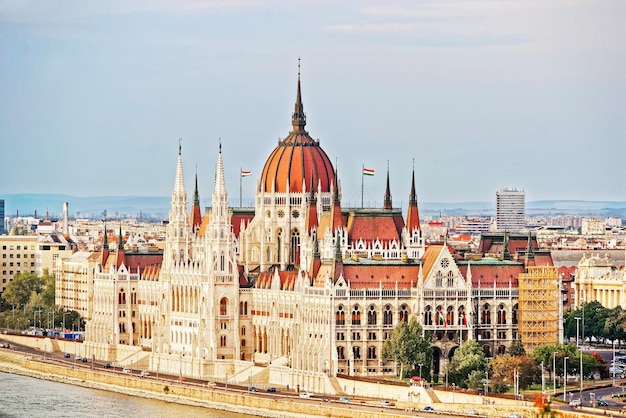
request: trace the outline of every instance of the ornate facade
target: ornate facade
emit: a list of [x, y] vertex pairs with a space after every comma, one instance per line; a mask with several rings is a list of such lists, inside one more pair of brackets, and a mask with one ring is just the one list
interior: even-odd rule
[[162, 264], [127, 256], [122, 245], [114, 254], [105, 248], [94, 278], [93, 315], [87, 326], [87, 344], [98, 358], [116, 358], [119, 363], [142, 366], [151, 370], [215, 380], [242, 382], [259, 381], [321, 392], [342, 392], [334, 379], [337, 375], [374, 376], [396, 373], [395, 366], [381, 359], [383, 344], [398, 323], [416, 315], [426, 330], [433, 332], [434, 359], [430, 369], [436, 374], [464, 341], [477, 338], [489, 356], [502, 351], [517, 337], [517, 277], [530, 265], [551, 263], [550, 257], [539, 253], [534, 238], [492, 233], [481, 245], [481, 255], [457, 254], [446, 242], [426, 243], [421, 231], [414, 174], [406, 216], [392, 205], [388, 174], [383, 209], [342, 209], [339, 176], [321, 146], [307, 134], [299, 77], [291, 131], [269, 156], [257, 184], [254, 210], [229, 208], [221, 146], [218, 154], [211, 208], [201, 215], [196, 179], [193, 202], [189, 205], [185, 188], [182, 155], [180, 147]]

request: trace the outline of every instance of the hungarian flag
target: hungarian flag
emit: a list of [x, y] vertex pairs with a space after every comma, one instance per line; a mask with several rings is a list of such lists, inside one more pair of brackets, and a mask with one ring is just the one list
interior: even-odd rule
[[246, 171], [242, 170], [241, 173], [241, 177], [244, 177], [251, 176], [251, 171]]
[[447, 324], [446, 323], [445, 318], [441, 311], [438, 311], [438, 318], [440, 323], [442, 323], [445, 328]]
[[363, 175], [368, 176], [374, 176], [375, 172], [375, 170], [373, 169], [363, 168]]
[[471, 328], [471, 324], [470, 323], [467, 319], [467, 317], [465, 313], [463, 313], [463, 323], [467, 328]]

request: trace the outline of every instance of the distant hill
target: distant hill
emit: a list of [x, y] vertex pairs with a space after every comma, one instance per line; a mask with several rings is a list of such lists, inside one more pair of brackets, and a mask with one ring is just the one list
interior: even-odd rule
[[[143, 218], [166, 218], [170, 208], [170, 197], [150, 196], [98, 196], [84, 197], [61, 194], [8, 194], [0, 196], [5, 202], [5, 216], [15, 216], [19, 210], [20, 216], [33, 216], [36, 210], [37, 216], [43, 218], [47, 209], [51, 218], [61, 218], [64, 201], [69, 203], [69, 212], [71, 217], [81, 217], [102, 218], [105, 209], [109, 218], [132, 216], [139, 216], [140, 211]], [[609, 216], [626, 217], [626, 201], [547, 200], [526, 202], [526, 209], [527, 215], [552, 215]], [[495, 202], [420, 202], [420, 212], [424, 214], [439, 215], [473, 215], [492, 216], [495, 212]], [[231, 199], [231, 206], [239, 206], [239, 199]], [[250, 206], [254, 203], [249, 199], [243, 202], [244, 206]], [[406, 208], [406, 202], [398, 202], [401, 207]]]

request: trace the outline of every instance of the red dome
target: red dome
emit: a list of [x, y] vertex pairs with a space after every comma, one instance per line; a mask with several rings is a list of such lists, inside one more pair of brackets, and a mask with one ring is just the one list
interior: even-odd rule
[[302, 105], [300, 87], [300, 81], [298, 78], [298, 88], [294, 114], [292, 120], [293, 129], [287, 137], [279, 143], [266, 162], [261, 175], [262, 192], [286, 192], [289, 184], [289, 192], [303, 192], [303, 183], [308, 191], [312, 184], [316, 192], [319, 183], [323, 192], [331, 192], [331, 183], [334, 184], [335, 180], [334, 170], [328, 157], [320, 146], [318, 141], [313, 140], [305, 130], [306, 120]]

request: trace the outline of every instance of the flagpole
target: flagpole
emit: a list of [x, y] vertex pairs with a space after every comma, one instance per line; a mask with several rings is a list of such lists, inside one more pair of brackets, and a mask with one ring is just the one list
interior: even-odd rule
[[364, 164], [362, 164], [362, 189], [361, 198], [362, 196], [361, 208], [363, 208], [363, 204], [364, 198], [363, 199], [364, 193]]
[[242, 172], [242, 167], [240, 167], [240, 207], [242, 207], [242, 182], [243, 174], [242, 176], [243, 170]]

